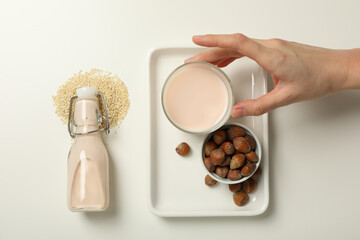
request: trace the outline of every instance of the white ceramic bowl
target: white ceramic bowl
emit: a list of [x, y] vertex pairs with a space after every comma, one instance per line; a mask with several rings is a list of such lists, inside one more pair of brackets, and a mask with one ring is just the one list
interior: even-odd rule
[[231, 124], [227, 124], [218, 129], [226, 129], [234, 125], [242, 127], [246, 132], [247, 134], [252, 136], [254, 139], [256, 143], [255, 153], [258, 155], [259, 160], [256, 164], [256, 168], [252, 174], [235, 181], [225, 178], [220, 177], [214, 172], [210, 172], [205, 166], [204, 162], [205, 154], [205, 150], [204, 152], [205, 145], [212, 136], [213, 136], [214, 132], [210, 133], [205, 139], [202, 146], [202, 163], [201, 163], [206, 172], [214, 179], [219, 182], [227, 184], [234, 184], [246, 181], [248, 179], [255, 173], [259, 166], [261, 162], [262, 153], [261, 149], [261, 145], [259, 140], [255, 134], [247, 127], [244, 125], [237, 123], [233, 123]]

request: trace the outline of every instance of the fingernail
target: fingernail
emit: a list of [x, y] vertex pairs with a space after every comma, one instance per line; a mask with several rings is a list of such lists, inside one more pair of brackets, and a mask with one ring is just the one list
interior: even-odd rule
[[192, 61], [193, 59], [193, 57], [191, 57], [187, 59], [183, 62], [187, 63]]
[[232, 114], [231, 114], [233, 118], [239, 117], [244, 115], [244, 110], [242, 109], [233, 109], [232, 112]]

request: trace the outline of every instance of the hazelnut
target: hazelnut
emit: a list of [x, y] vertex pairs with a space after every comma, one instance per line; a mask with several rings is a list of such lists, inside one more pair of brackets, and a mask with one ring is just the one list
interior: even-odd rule
[[252, 174], [255, 170], [256, 169], [256, 165], [254, 163], [248, 162], [247, 163], [241, 170], [241, 175], [244, 176], [248, 176]]
[[216, 132], [215, 130], [213, 137], [214, 141], [217, 145], [221, 145], [227, 138], [226, 132], [223, 130], [217, 130]]
[[210, 159], [211, 159], [214, 165], [220, 165], [225, 159], [225, 152], [224, 154], [223, 150], [219, 149], [216, 149], [212, 151], [210, 155]]
[[206, 175], [205, 178], [205, 184], [208, 186], [213, 186], [218, 182], [212, 178], [208, 175]]
[[226, 178], [228, 174], [229, 170], [229, 167], [225, 166], [221, 167], [223, 166], [217, 166], [215, 170], [215, 172], [219, 177]]
[[204, 159], [204, 164], [207, 170], [211, 172], [215, 170], [215, 167], [212, 161], [209, 157], [208, 157]]
[[237, 192], [233, 194], [233, 199], [235, 204], [239, 206], [244, 206], [249, 200], [249, 198], [246, 192], [240, 191], [241, 192]]
[[238, 180], [242, 178], [241, 171], [238, 169], [230, 169], [228, 173], [227, 178], [234, 181]]
[[256, 153], [252, 151], [250, 152], [245, 154], [247, 160], [255, 163], [259, 161], [259, 159]]
[[252, 150], [254, 150], [256, 146], [256, 144], [255, 139], [250, 135], [246, 135], [245, 138], [250, 145]]
[[218, 166], [229, 166], [231, 161], [231, 156], [226, 156], [225, 160]]
[[208, 156], [210, 156], [211, 151], [212, 151], [218, 148], [216, 144], [213, 142], [207, 142], [205, 145], [204, 152], [205, 150], [205, 155]]
[[236, 183], [238, 184], [229, 184], [228, 187], [229, 185], [229, 189], [230, 191], [236, 193], [234, 192], [239, 192], [241, 189], [241, 183]]
[[259, 167], [251, 177], [253, 179], [258, 179], [262, 174], [262, 169]]
[[257, 184], [255, 180], [251, 178], [248, 179], [242, 183], [242, 188], [245, 192], [250, 193], [255, 191], [257, 186]]
[[234, 153], [235, 149], [233, 144], [230, 142], [224, 142], [221, 146], [220, 148], [224, 151], [226, 155], [230, 155]]
[[245, 158], [244, 154], [240, 154], [242, 153], [238, 154], [233, 155], [233, 156], [230, 163], [230, 169], [236, 169], [242, 167], [245, 163]]
[[246, 132], [242, 127], [238, 126], [231, 126], [231, 127], [227, 129], [228, 138], [231, 140], [233, 140], [238, 137], [244, 137], [246, 134]]
[[233, 140], [233, 142], [235, 149], [243, 153], [247, 153], [251, 151], [251, 148], [249, 144], [244, 137], [238, 137]]
[[189, 145], [185, 142], [180, 143], [176, 148], [176, 151], [179, 155], [184, 156], [185, 156], [189, 153], [190, 149]]

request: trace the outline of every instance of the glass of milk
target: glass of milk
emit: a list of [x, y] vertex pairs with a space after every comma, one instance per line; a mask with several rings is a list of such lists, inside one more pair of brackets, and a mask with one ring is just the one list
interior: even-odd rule
[[221, 127], [229, 119], [234, 103], [234, 96], [231, 82], [225, 73], [221, 69], [214, 65], [206, 62], [191, 62], [182, 65], [175, 69], [168, 77], [163, 87], [161, 100], [164, 112], [167, 117], [172, 124], [179, 129], [185, 132], [197, 134], [204, 134], [209, 133]]

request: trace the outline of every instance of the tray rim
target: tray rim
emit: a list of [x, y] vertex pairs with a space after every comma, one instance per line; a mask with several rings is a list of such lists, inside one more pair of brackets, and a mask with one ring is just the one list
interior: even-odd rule
[[[169, 44], [161, 46], [154, 47], [149, 50], [147, 56], [147, 75], [146, 86], [147, 102], [146, 119], [147, 117], [146, 126], [146, 139], [147, 151], [146, 149], [147, 157], [146, 165], [147, 173], [147, 200], [146, 200], [149, 211], [155, 215], [162, 217], [228, 217], [255, 216], [263, 214], [268, 209], [269, 203], [269, 159], [268, 136], [268, 113], [261, 115], [264, 119], [263, 124], [263, 130], [266, 134], [266, 138], [264, 134], [262, 145], [264, 154], [263, 155], [267, 160], [267, 181], [264, 181], [265, 199], [265, 203], [262, 208], [256, 210], [246, 211], [206, 211], [182, 210], [178, 211], [172, 210], [160, 210], [155, 208], [153, 204], [151, 187], [152, 183], [151, 158], [152, 160], [152, 146], [151, 139], [153, 132], [151, 127], [152, 123], [151, 116], [152, 109], [151, 104], [151, 98], [152, 96], [150, 91], [151, 81], [151, 60], [153, 56], [157, 51], [169, 49], [187, 49], [191, 48], [196, 49], [202, 49], [202, 47], [198, 47], [193, 45], [183, 44], [181, 46]], [[266, 92], [268, 89], [268, 76], [266, 71], [261, 67], [263, 78], [264, 76]]]

